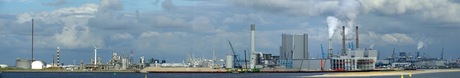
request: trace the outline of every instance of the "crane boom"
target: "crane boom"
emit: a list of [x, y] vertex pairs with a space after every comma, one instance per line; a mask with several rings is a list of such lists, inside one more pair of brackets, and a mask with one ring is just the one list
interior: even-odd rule
[[234, 57], [233, 62], [234, 64], [232, 65], [236, 67], [240, 66], [238, 62], [238, 58], [236, 53], [235, 52], [233, 47], [229, 39], [228, 42], [233, 54], [233, 59]]

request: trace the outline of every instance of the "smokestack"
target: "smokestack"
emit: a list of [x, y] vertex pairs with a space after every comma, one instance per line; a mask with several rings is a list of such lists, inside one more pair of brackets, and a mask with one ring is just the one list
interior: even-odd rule
[[343, 29], [342, 32], [342, 54], [340, 55], [345, 56], [348, 54], [346, 54], [345, 41], [345, 26], [343, 26], [342, 29]]
[[255, 66], [256, 62], [256, 57], [257, 57], [255, 53], [256, 52], [255, 49], [255, 25], [253, 24], [251, 24], [251, 29], [250, 34], [251, 32], [250, 37], [250, 67], [252, 70]]
[[443, 60], [443, 57], [444, 53], [443, 55], [444, 48], [442, 48], [441, 56], [441, 60]]
[[332, 39], [330, 37], [329, 42], [329, 48], [328, 57], [329, 59], [332, 58], [333, 54], [332, 45]]
[[358, 26], [356, 26], [356, 49], [360, 48], [359, 47], [359, 38], [358, 33], [359, 35], [358, 30]]
[[31, 44], [32, 48], [32, 61], [34, 61], [34, 47], [33, 42], [34, 44], [33, 40], [34, 42], [34, 19], [32, 19], [32, 46]]

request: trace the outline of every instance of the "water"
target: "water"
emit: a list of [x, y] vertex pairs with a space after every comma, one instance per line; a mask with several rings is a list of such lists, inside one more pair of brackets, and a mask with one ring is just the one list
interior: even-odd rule
[[[320, 75], [325, 73], [147, 73], [149, 74], [139, 73], [93, 73], [95, 72], [89, 73], [76, 73], [74, 72], [70, 73], [68, 72], [64, 73], [36, 72], [2, 72], [4, 73], [0, 73], [0, 78], [144, 78], [146, 74], [147, 76], [149, 78], [290, 78], [288, 77], [296, 78], [315, 75]], [[442, 73], [436, 73], [416, 74], [412, 75], [412, 78], [460, 78], [460, 72], [444, 72]], [[381, 76], [359, 77], [346, 77], [349, 78], [400, 78], [399, 74], [398, 76]], [[405, 78], [411, 78], [405, 74]]]

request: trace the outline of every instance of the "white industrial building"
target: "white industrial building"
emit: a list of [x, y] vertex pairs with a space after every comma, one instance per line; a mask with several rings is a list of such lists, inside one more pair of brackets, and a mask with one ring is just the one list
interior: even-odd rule
[[45, 62], [41, 61], [33, 61], [31, 64], [31, 69], [41, 69], [45, 68]]

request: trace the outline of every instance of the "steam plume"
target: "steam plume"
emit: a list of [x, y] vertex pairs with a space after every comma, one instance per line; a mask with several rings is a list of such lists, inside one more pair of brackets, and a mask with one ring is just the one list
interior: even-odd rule
[[419, 50], [423, 48], [424, 46], [424, 42], [420, 41], [419, 41], [417, 45], [418, 45], [417, 48], [417, 50]]

